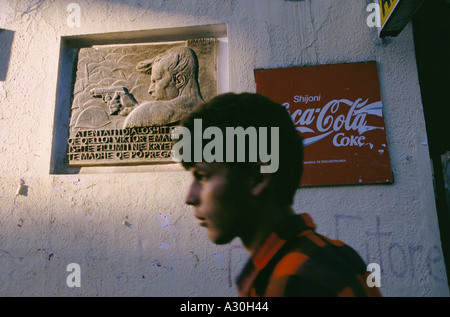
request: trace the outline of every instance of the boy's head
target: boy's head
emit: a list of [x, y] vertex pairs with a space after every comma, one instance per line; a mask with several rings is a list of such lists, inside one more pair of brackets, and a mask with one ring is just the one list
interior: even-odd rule
[[[296, 130], [294, 124], [285, 108], [281, 105], [261, 95], [249, 93], [236, 94], [232, 93], [227, 93], [214, 98], [209, 102], [198, 105], [182, 122], [182, 126], [190, 131], [190, 136], [192, 149], [200, 145], [202, 150], [208, 147], [211, 151], [211, 142], [220, 146], [217, 139], [212, 142], [213, 135], [203, 133], [211, 128], [222, 131], [222, 149], [213, 148], [212, 157], [216, 157], [217, 151], [222, 151], [223, 162], [228, 168], [230, 177], [241, 178], [251, 176], [251, 174], [260, 172], [260, 166], [269, 164], [263, 157], [269, 158], [269, 153], [272, 161], [277, 160], [275, 169], [270, 175], [270, 189], [275, 199], [280, 206], [287, 206], [292, 204], [293, 197], [299, 185], [303, 169], [303, 148], [302, 139]], [[237, 128], [241, 128], [241, 132], [253, 132], [246, 134], [241, 133], [240, 137], [245, 135], [245, 140], [238, 140], [234, 137], [234, 142], [229, 142], [230, 131], [238, 131]], [[181, 162], [186, 169], [193, 167], [196, 163], [193, 158]], [[201, 139], [197, 138], [193, 131], [201, 126]], [[245, 162], [241, 162], [241, 157], [245, 157]]]

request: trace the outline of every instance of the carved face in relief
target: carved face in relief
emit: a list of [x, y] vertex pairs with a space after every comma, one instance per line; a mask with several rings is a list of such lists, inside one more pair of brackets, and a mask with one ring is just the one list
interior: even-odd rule
[[170, 100], [175, 98], [179, 96], [179, 90], [180, 84], [177, 78], [178, 76], [173, 75], [168, 68], [164, 66], [164, 61], [161, 61], [154, 64], [151, 75], [151, 83], [149, 89], [149, 93], [154, 100], [162, 101], [163, 100]]

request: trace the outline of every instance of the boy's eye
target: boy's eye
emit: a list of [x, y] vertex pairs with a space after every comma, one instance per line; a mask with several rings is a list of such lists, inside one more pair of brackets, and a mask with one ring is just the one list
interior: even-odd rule
[[204, 180], [208, 178], [210, 176], [207, 173], [195, 171], [193, 174], [195, 179], [198, 180]]

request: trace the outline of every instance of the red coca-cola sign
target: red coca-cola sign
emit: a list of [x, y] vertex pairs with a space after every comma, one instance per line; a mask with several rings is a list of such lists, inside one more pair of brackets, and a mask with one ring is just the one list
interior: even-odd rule
[[255, 78], [258, 92], [283, 105], [289, 113], [298, 131], [304, 139], [305, 150], [304, 169], [301, 186], [335, 185], [371, 183], [392, 183], [393, 179], [390, 162], [377, 69], [376, 62], [355, 63], [296, 67], [272, 69], [255, 69]]

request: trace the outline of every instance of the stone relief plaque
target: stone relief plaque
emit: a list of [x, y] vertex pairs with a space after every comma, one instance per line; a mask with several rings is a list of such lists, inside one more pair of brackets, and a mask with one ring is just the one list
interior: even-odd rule
[[171, 133], [183, 116], [191, 111], [196, 105], [212, 98], [217, 94], [217, 39], [210, 38], [175, 42], [151, 44], [97, 46], [79, 49], [73, 93], [67, 150], [68, 166], [77, 166], [139, 164], [173, 162], [170, 156], [172, 147]]

